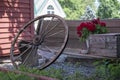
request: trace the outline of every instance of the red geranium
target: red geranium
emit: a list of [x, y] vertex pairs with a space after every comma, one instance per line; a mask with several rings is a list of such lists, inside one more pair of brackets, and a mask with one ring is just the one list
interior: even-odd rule
[[82, 35], [82, 34], [79, 30], [77, 33], [80, 38]]
[[106, 23], [102, 22], [100, 22], [100, 26], [106, 26]]
[[86, 25], [86, 24], [87, 23], [83, 22], [77, 27], [77, 31], [81, 31]]
[[95, 19], [91, 20], [93, 21], [86, 22], [82, 22], [77, 28], [77, 33], [79, 36], [81, 40], [85, 40], [89, 35], [90, 34], [97, 34], [106, 33], [107, 31], [106, 27], [106, 23], [105, 22], [101, 22], [99, 18]]
[[85, 22], [88, 24], [85, 26], [89, 31], [93, 32], [96, 28], [95, 29], [95, 24], [94, 24], [91, 22]]
[[100, 22], [100, 19], [98, 17], [97, 19], [94, 19], [93, 18], [92, 23], [97, 24], [101, 23]]

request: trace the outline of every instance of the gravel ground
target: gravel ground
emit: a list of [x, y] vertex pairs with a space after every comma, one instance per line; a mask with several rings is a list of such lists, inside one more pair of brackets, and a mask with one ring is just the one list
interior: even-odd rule
[[1, 67], [9, 69], [13, 69], [13, 67], [12, 63], [2, 63], [4, 64], [0, 64], [0, 68]]
[[69, 75], [73, 74], [77, 72], [79, 72], [84, 75], [87, 76], [88, 76], [92, 75], [95, 71], [95, 67], [91, 66], [86, 66], [78, 63], [78, 61], [75, 65], [75, 63], [67, 62], [57, 62], [55, 63], [49, 66], [51, 67], [49, 68], [53, 67], [51, 68], [61, 69], [65, 71], [65, 75]]
[[[95, 70], [95, 68], [90, 66], [86, 66], [81, 64], [79, 65], [80, 64], [76, 64], [68, 62], [58, 62], [54, 63], [47, 68], [52, 68], [50, 67], [57, 69], [61, 69], [65, 71], [65, 73], [64, 71], [65, 75], [68, 75], [76, 73], [74, 72], [79, 72], [84, 75], [87, 76], [89, 76], [93, 74]], [[10, 64], [6, 63], [4, 64], [0, 64], [0, 67], [8, 68], [9, 69], [13, 69], [13, 68], [12, 64], [8, 63]]]

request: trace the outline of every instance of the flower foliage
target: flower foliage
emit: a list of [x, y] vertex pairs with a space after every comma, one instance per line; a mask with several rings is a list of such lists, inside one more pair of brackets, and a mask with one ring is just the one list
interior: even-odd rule
[[80, 38], [81, 41], [83, 41], [88, 38], [89, 35], [92, 34], [100, 34], [108, 32], [107, 31], [106, 27], [106, 23], [99, 20], [101, 19], [98, 18], [96, 19], [94, 19], [88, 22], [82, 22], [77, 28], [77, 33]]

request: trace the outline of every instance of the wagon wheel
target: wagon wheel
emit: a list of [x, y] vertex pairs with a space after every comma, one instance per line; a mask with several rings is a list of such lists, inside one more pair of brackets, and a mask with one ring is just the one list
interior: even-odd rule
[[[64, 49], [66, 45], [68, 38], [68, 27], [63, 18], [60, 17], [56, 15], [50, 14], [48, 15], [43, 15], [31, 20], [19, 30], [14, 39], [11, 46], [10, 53], [11, 60], [15, 68], [17, 68], [21, 65], [32, 68], [34, 67], [39, 69], [43, 69], [47, 67], [55, 61], [60, 55]], [[35, 26], [35, 29], [33, 30], [31, 30], [30, 29], [31, 26]], [[32, 31], [34, 32], [32, 33], [31, 31]]]

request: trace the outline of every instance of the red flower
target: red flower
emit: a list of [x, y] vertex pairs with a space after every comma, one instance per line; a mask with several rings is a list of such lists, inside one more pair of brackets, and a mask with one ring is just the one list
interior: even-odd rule
[[100, 22], [100, 19], [98, 17], [97, 19], [94, 19], [93, 18], [92, 23], [97, 24], [101, 23]]
[[95, 26], [96, 25], [91, 22], [87, 22], [87, 24], [86, 28], [90, 31], [92, 32], [93, 31], [96, 29]]
[[[107, 31], [106, 27], [104, 26], [106, 26], [106, 23], [102, 22], [101, 22], [99, 18], [95, 19], [91, 21], [87, 22], [82, 22], [77, 28], [77, 33], [79, 37], [82, 37], [79, 39], [83, 40], [87, 38], [90, 34], [94, 34], [98, 33], [96, 34], [106, 33]], [[104, 27], [105, 27], [106, 28], [102, 28]], [[98, 25], [99, 25], [99, 26], [98, 27]], [[84, 29], [83, 30], [83, 28], [84, 28]]]
[[83, 22], [77, 27], [77, 31], [81, 31], [86, 25], [86, 24], [87, 23]]
[[106, 23], [104, 22], [100, 22], [100, 26], [106, 26]]
[[83, 34], [79, 31], [77, 31], [78, 36], [81, 37], [82, 35]]
[[82, 29], [79, 25], [77, 28], [77, 31], [81, 31]]

